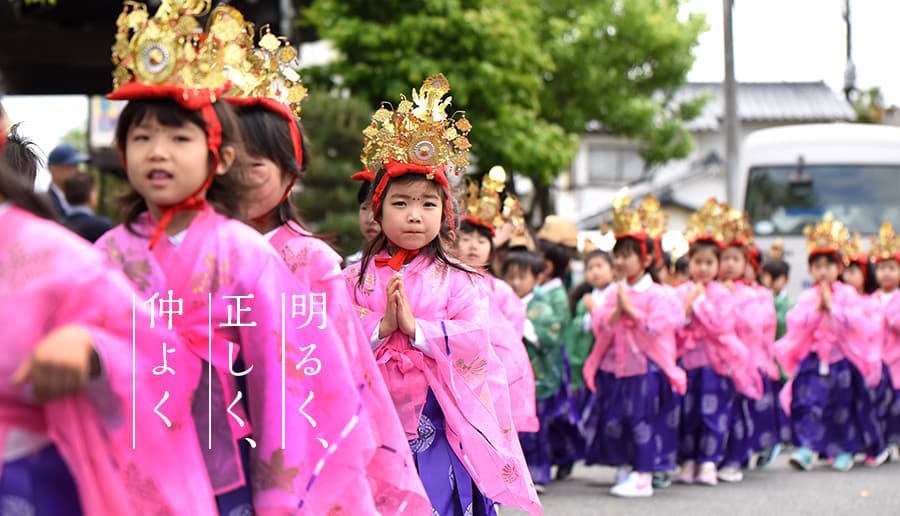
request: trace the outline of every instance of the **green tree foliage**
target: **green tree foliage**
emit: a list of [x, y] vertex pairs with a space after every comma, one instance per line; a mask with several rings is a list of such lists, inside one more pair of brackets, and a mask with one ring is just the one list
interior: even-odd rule
[[297, 198], [297, 205], [304, 219], [310, 222], [311, 229], [331, 240], [343, 255], [350, 254], [359, 248], [363, 240], [358, 227], [357, 208], [357, 185], [350, 182], [349, 177], [362, 168], [359, 157], [363, 141], [361, 130], [370, 122], [371, 111], [367, 103], [355, 98], [342, 98], [314, 91], [303, 103], [302, 119], [307, 147], [307, 167], [302, 184], [303, 191]]
[[857, 119], [856, 121], [862, 123], [880, 123], [884, 120], [886, 109], [882, 92], [879, 87], [873, 87], [869, 89], [857, 92], [853, 100], [853, 106]]
[[692, 51], [705, 24], [701, 16], [678, 20], [679, 0], [425, 0], [415, 3], [397, 0], [315, 0], [303, 14], [306, 22], [314, 24], [320, 37], [333, 41], [340, 54], [336, 61], [307, 71], [306, 80], [311, 89], [344, 88], [365, 101], [373, 112], [381, 100], [397, 101], [430, 74], [442, 71], [450, 81], [454, 109], [465, 110], [475, 129], [469, 134], [478, 169], [498, 164], [532, 179], [545, 214], [549, 206], [546, 193], [552, 179], [571, 165], [587, 120], [598, 120], [608, 131], [646, 141], [644, 156], [649, 165], [687, 155], [691, 146], [682, 122], [698, 114], [701, 102], [680, 106], [672, 104], [672, 94], [683, 82], [693, 62]]

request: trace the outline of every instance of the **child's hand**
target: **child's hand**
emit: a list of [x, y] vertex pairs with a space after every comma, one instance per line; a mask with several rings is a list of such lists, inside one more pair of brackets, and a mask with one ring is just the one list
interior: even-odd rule
[[56, 398], [81, 392], [86, 384], [90, 376], [100, 374], [100, 364], [99, 359], [93, 347], [93, 340], [87, 329], [79, 325], [66, 325], [52, 331], [41, 340], [30, 357], [24, 361], [12, 376], [12, 385], [20, 385], [26, 382], [31, 382], [35, 399], [40, 402], [50, 401]]
[[734, 288], [734, 281], [729, 279], [728, 280], [724, 280], [722, 283], [725, 288], [729, 291], [733, 292]]
[[703, 284], [699, 282], [694, 282], [694, 289], [689, 292], [686, 298], [685, 303], [685, 316], [689, 318], [693, 315], [693, 303], [702, 296], [705, 292], [705, 288]]
[[586, 293], [582, 298], [583, 303], [588, 313], [593, 312], [597, 305], [593, 298], [593, 297], [590, 293]]
[[633, 317], [635, 312], [634, 308], [626, 289], [625, 289], [621, 284], [618, 289], [619, 306], [622, 313], [627, 316]]
[[383, 339], [398, 329], [396, 295], [397, 285], [400, 280], [400, 275], [395, 275], [390, 280], [386, 288], [386, 305], [385, 314], [379, 324], [379, 329], [378, 338]]
[[409, 304], [408, 297], [406, 296], [402, 280], [397, 283], [398, 287], [395, 293], [396, 299], [396, 314], [398, 326], [401, 332], [411, 338], [415, 338], [416, 330], [416, 321], [411, 311]]
[[831, 289], [831, 285], [826, 282], [822, 282], [820, 285], [820, 299], [819, 308], [824, 311], [831, 311], [833, 304]]

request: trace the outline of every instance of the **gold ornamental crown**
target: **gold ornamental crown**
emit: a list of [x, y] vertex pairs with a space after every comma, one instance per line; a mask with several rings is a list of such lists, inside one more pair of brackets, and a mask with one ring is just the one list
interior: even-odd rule
[[753, 237], [753, 231], [746, 213], [722, 203], [720, 207], [723, 213], [720, 225], [723, 242], [727, 245], [751, 246]]
[[841, 222], [835, 219], [831, 212], [827, 212], [823, 217], [821, 221], [814, 225], [809, 225], [804, 228], [804, 233], [807, 238], [807, 247], [809, 254], [824, 253], [838, 253], [843, 249], [850, 237], [849, 232], [845, 225]]
[[508, 194], [502, 202], [501, 197], [505, 190], [507, 174], [502, 166], [493, 166], [480, 182], [470, 177], [466, 178], [462, 191], [460, 202], [460, 209], [463, 216], [468, 218], [474, 222], [488, 228], [499, 229], [505, 222], [512, 222], [513, 208], [517, 202], [514, 196]]
[[297, 51], [287, 38], [274, 35], [267, 24], [261, 28], [258, 43], [236, 69], [229, 70], [229, 77], [232, 87], [228, 95], [251, 98], [270, 98], [289, 107], [293, 115], [299, 118], [302, 108], [301, 103], [306, 98], [308, 91], [302, 84], [299, 69], [300, 65]]
[[722, 221], [725, 214], [722, 205], [713, 198], [710, 198], [695, 212], [690, 216], [685, 234], [685, 238], [691, 243], [701, 240], [710, 240], [721, 244], [724, 243], [724, 236], [722, 230]]
[[646, 194], [643, 198], [639, 206], [638, 210], [643, 221], [645, 230], [648, 236], [655, 240], [660, 239], [667, 229], [668, 223], [668, 214], [664, 213], [656, 196], [652, 194]]
[[[172, 86], [192, 90], [210, 90], [210, 102], [228, 83], [227, 70], [244, 62], [248, 53], [248, 30], [253, 31], [236, 8], [222, 5], [210, 12], [211, 0], [163, 0], [155, 14], [151, 17], [144, 3], [126, 0], [117, 21], [117, 30], [112, 50], [112, 62], [116, 66], [113, 75], [114, 90], [132, 83], [153, 86]], [[210, 13], [205, 32], [197, 19]]]
[[861, 242], [861, 235], [857, 232], [845, 242], [840, 251], [845, 266], [848, 266], [852, 263], [858, 263], [866, 261], [866, 254], [863, 252]]
[[464, 113], [448, 116], [446, 112], [453, 97], [444, 97], [450, 90], [449, 82], [443, 74], [436, 74], [428, 77], [418, 91], [413, 89], [411, 102], [403, 96], [395, 111], [387, 102], [373, 114], [371, 124], [363, 132], [365, 140], [360, 159], [367, 170], [377, 171], [390, 161], [433, 168], [447, 167], [446, 173], [454, 172], [457, 176], [465, 172], [468, 165], [468, 153], [471, 146], [467, 136], [472, 127]]
[[887, 221], [883, 221], [880, 227], [878, 235], [872, 238], [872, 246], [870, 250], [870, 254], [875, 262], [893, 258], [900, 261], [900, 235], [896, 234], [891, 223]]

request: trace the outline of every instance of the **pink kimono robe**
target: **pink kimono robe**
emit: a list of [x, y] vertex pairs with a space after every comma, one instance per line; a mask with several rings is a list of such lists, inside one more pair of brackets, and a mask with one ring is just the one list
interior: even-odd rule
[[[774, 344], [776, 356], [787, 374], [793, 378], [800, 363], [811, 353], [815, 352], [831, 365], [845, 358], [858, 370], [869, 386], [874, 387], [880, 382], [882, 370], [881, 361], [881, 346], [871, 346], [878, 331], [878, 321], [865, 310], [869, 305], [853, 288], [840, 282], [833, 282], [832, 287], [832, 309], [829, 313], [818, 309], [820, 299], [818, 288], [808, 289], [801, 294], [796, 305], [788, 312], [787, 320], [788, 332]], [[789, 414], [792, 400], [793, 383], [792, 379], [781, 391], [782, 406]]]
[[[194, 217], [182, 243], [177, 247], [164, 237], [151, 252], [148, 243], [156, 224], [147, 212], [135, 223], [137, 235], [120, 225], [104, 235], [95, 245], [130, 277], [139, 297], [146, 300], [154, 294], [183, 300], [183, 315], [174, 317], [173, 325], [185, 343], [176, 352], [188, 354], [203, 366], [196, 392], [175, 392], [172, 396], [193, 396], [194, 416], [211, 483], [218, 494], [249, 483], [253, 486], [253, 501], [256, 514], [322, 514], [343, 509], [354, 513], [374, 513], [373, 501], [367, 496], [348, 496], [346, 488], [362, 477], [377, 445], [369, 427], [357, 424], [363, 409], [360, 392], [366, 385], [358, 384], [350, 371], [337, 326], [317, 308], [309, 284], [295, 279], [268, 243], [252, 228], [225, 217], [207, 207]], [[243, 478], [236, 440], [251, 438], [251, 479]], [[237, 379], [243, 374], [247, 392], [240, 392]], [[245, 402], [250, 415], [242, 410]]]
[[536, 405], [534, 376], [527, 352], [522, 340], [526, 316], [526, 306], [508, 284], [484, 271], [482, 278], [476, 278], [476, 284], [488, 300], [489, 308], [490, 340], [506, 371], [513, 421], [517, 432], [536, 432], [540, 426], [536, 414]]
[[[763, 392], [762, 382], [748, 349], [738, 338], [735, 332], [735, 308], [732, 293], [717, 282], [710, 282], [706, 287], [704, 295], [694, 301], [692, 316], [677, 332], [678, 346], [678, 354], [682, 361], [682, 367], [687, 370], [703, 367], [709, 365], [718, 374], [732, 379], [738, 392], [754, 400], [759, 399]], [[675, 292], [683, 311], [688, 294], [695, 286], [689, 282], [676, 287]]]
[[900, 290], [896, 289], [890, 294], [886, 294], [880, 290], [872, 294], [872, 299], [881, 316], [881, 325], [880, 330], [883, 354], [883, 360], [890, 372], [893, 389], [900, 390]]
[[[430, 387], [444, 414], [448, 440], [482, 494], [499, 503], [522, 509], [532, 514], [540, 514], [542, 510], [525, 462], [509, 410], [495, 409], [495, 400], [502, 399], [506, 375], [490, 345], [486, 300], [478, 292], [470, 275], [435, 261], [429, 254], [418, 254], [403, 270], [404, 288], [429, 354], [410, 345], [409, 338], [397, 330], [375, 349], [375, 356], [393, 399], [408, 439], [416, 439], [419, 419]], [[344, 270], [346, 279], [367, 336], [372, 335], [385, 313], [387, 284], [395, 272], [388, 267], [377, 267], [372, 259], [366, 270], [361, 289], [357, 288], [361, 264], [354, 264]], [[388, 252], [382, 251], [377, 257], [388, 257]]]
[[76, 324], [88, 328], [101, 363], [101, 377], [93, 379], [82, 394], [66, 396], [39, 405], [29, 400], [24, 387], [0, 383], [0, 446], [5, 447], [9, 430], [19, 429], [46, 436], [57, 448], [75, 480], [83, 512], [87, 515], [126, 514], [177, 514], [185, 511], [199, 515], [217, 514], [194, 427], [190, 423], [189, 399], [173, 399], [164, 409], [174, 424], [167, 428], [152, 411], [166, 390], [179, 390], [179, 382], [190, 377], [187, 364], [174, 360], [171, 365], [186, 372], [179, 377], [153, 375], [154, 365], [161, 357], [163, 341], [173, 342], [172, 335], [159, 326], [149, 329], [149, 314], [139, 306], [132, 308], [132, 289], [124, 275], [106, 266], [102, 256], [76, 235], [54, 223], [36, 217], [12, 205], [0, 212], [0, 310], [3, 314], [0, 335], [5, 351], [0, 357], [1, 376], [7, 379], [32, 353], [45, 334], [63, 325]]
[[[666, 376], [676, 392], [684, 394], [687, 383], [685, 371], [676, 364], [676, 351], [675, 330], [683, 319], [683, 309], [671, 291], [658, 284], [652, 284], [643, 292], [626, 287], [635, 312], [634, 317], [622, 316], [611, 326], [609, 321], [617, 305], [617, 289], [620, 285], [607, 289], [605, 301], [591, 312], [595, 343], [583, 367], [585, 384], [595, 392], [595, 379], [598, 368], [621, 377], [641, 375], [648, 372], [647, 360], [651, 360]], [[615, 346], [614, 360], [608, 359], [607, 354], [611, 346]]]
[[735, 305], [735, 329], [738, 337], [748, 349], [752, 361], [771, 381], [780, 379], [779, 371], [774, 359], [773, 347], [777, 322], [772, 295], [768, 289], [758, 286], [749, 286], [741, 282], [735, 282], [732, 293]]
[[409, 514], [426, 514], [432, 509], [415, 467], [412, 455], [391, 398], [371, 351], [369, 336], [365, 335], [354, 310], [340, 267], [342, 259], [331, 247], [291, 221], [276, 230], [269, 240], [290, 270], [301, 282], [310, 285], [311, 292], [324, 295], [327, 300], [329, 320], [334, 322], [357, 383], [364, 382], [367, 388], [363, 390], [364, 411], [360, 424], [370, 427], [375, 434], [379, 445], [367, 468], [367, 478], [360, 477], [347, 486], [364, 483], [356, 486], [357, 491], [347, 491], [346, 496], [353, 497], [371, 496], [380, 514], [396, 514], [403, 511]]

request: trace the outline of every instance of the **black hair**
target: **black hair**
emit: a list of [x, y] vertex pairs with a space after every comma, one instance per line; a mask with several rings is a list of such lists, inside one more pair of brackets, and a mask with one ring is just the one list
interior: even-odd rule
[[[296, 182], [300, 182], [307, 167], [307, 159], [309, 155], [302, 126], [295, 117], [289, 122], [280, 114], [258, 105], [250, 106], [240, 106], [235, 109], [239, 119], [244, 144], [248, 159], [255, 157], [265, 158], [275, 163], [282, 173]], [[280, 225], [292, 221], [308, 231], [307, 228], [289, 194], [282, 203], [275, 208]], [[301, 155], [304, 162], [298, 163], [295, 155], [294, 142], [292, 141], [288, 124], [294, 124], [301, 133]]]
[[577, 305], [584, 295], [593, 291], [593, 287], [588, 281], [584, 281], [574, 287], [569, 291], [568, 301], [571, 317], [575, 317], [577, 310]]
[[88, 204], [90, 197], [95, 185], [95, 181], [93, 175], [87, 172], [77, 172], [66, 179], [63, 184], [63, 191], [67, 201], [70, 205], [75, 206], [84, 205]]
[[857, 261], [852, 262], [844, 268], [840, 275], [841, 282], [843, 280], [845, 271], [850, 268], [857, 267], [862, 271], [864, 279], [863, 292], [866, 294], [871, 294], [878, 290], [879, 287], [875, 273], [875, 270], [870, 260], [866, 260], [863, 264]]
[[676, 260], [674, 264], [674, 272], [677, 274], [687, 274], [688, 270], [688, 260], [686, 255], [683, 255]]
[[[640, 240], [632, 236], [626, 236], [621, 238], [617, 238], [613, 248], [613, 255], [617, 255], [630, 256], [632, 253], [640, 258], [642, 257], [642, 248]], [[652, 239], [648, 235], [644, 242], [646, 256], [651, 257], [651, 263], [644, 269], [644, 273], [649, 274], [652, 280], [656, 283], [660, 283], [656, 263], [655, 245]]]
[[583, 262], [586, 268], [588, 263], [595, 258], [601, 258], [605, 260], [612, 268], [613, 264], [613, 260], [612, 256], [609, 252], [599, 249], [595, 249], [586, 254], [583, 259]]
[[501, 273], [504, 277], [509, 269], [513, 267], [528, 270], [536, 277], [543, 272], [545, 265], [543, 257], [536, 253], [525, 250], [515, 250], [508, 253], [503, 262], [501, 269]]
[[783, 277], [788, 278], [790, 270], [790, 267], [788, 263], [779, 259], [772, 259], [763, 263], [762, 267], [762, 271], [768, 274], [774, 280]]
[[39, 217], [52, 220], [56, 219], [55, 212], [46, 198], [33, 191], [33, 184], [28, 181], [25, 174], [12, 168], [6, 161], [0, 159], [0, 194], [6, 201]]
[[812, 266], [814, 262], [824, 259], [830, 264], [838, 264], [839, 260], [839, 254], [832, 252], [822, 252], [820, 253], [813, 253], [809, 254], [808, 259], [808, 265]]
[[[246, 182], [243, 174], [244, 160], [244, 153], [239, 123], [231, 106], [225, 100], [212, 103], [221, 128], [221, 144], [218, 151], [230, 146], [235, 152], [235, 160], [225, 175], [216, 175], [206, 194], [206, 199], [219, 213], [232, 218], [239, 218], [241, 197], [246, 190]], [[201, 128], [208, 135], [206, 124], [199, 110], [190, 110], [169, 99], [145, 99], [129, 101], [119, 116], [115, 133], [116, 142], [124, 156], [127, 143], [127, 136], [130, 129], [148, 119], [155, 118], [162, 126], [177, 127], [187, 123], [191, 123]], [[123, 220], [126, 227], [132, 233], [137, 234], [133, 225], [139, 215], [147, 210], [146, 202], [137, 191], [132, 189], [121, 198]], [[210, 173], [215, 173], [212, 169], [212, 153], [209, 153]]]
[[[445, 247], [446, 243], [452, 242], [450, 226], [446, 219], [452, 215], [452, 200], [448, 192], [439, 184], [426, 178], [424, 175], [416, 173], [409, 173], [389, 178], [382, 194], [381, 202], [374, 214], [375, 220], [382, 223], [383, 203], [392, 184], [410, 184], [421, 181], [425, 181], [429, 183], [435, 188], [442, 200], [442, 214], [441, 227], [437, 236], [422, 249], [423, 254], [428, 254], [435, 260], [449, 267], [471, 274], [480, 275], [475, 271], [452, 258]], [[365, 246], [362, 258], [360, 262], [360, 273], [356, 288], [362, 289], [366, 270], [376, 254], [387, 248], [388, 241], [383, 230], [370, 242]], [[386, 173], [384, 169], [380, 169], [376, 174], [373, 184], [378, 184]]]
[[721, 260], [721, 247], [715, 241], [709, 240], [701, 239], [696, 241], [690, 245], [687, 255], [688, 259], [692, 258], [694, 255], [703, 250], [709, 250], [713, 251], [717, 262]]
[[5, 145], [2, 146], [2, 152], [0, 152], [0, 160], [4, 161], [9, 167], [12, 172], [20, 174], [32, 185], [35, 181], [38, 170], [43, 163], [42, 159], [38, 156], [38, 149], [35, 143], [29, 138], [19, 132], [20, 124], [17, 123], [11, 127]]
[[365, 201], [370, 199], [371, 182], [367, 181], [360, 181], [360, 186], [358, 190], [357, 195], [358, 204], [362, 205]]
[[552, 267], [551, 278], [557, 278], [564, 279], [569, 271], [569, 266], [573, 256], [573, 251], [570, 247], [540, 238], [538, 246], [545, 259], [551, 262]]

